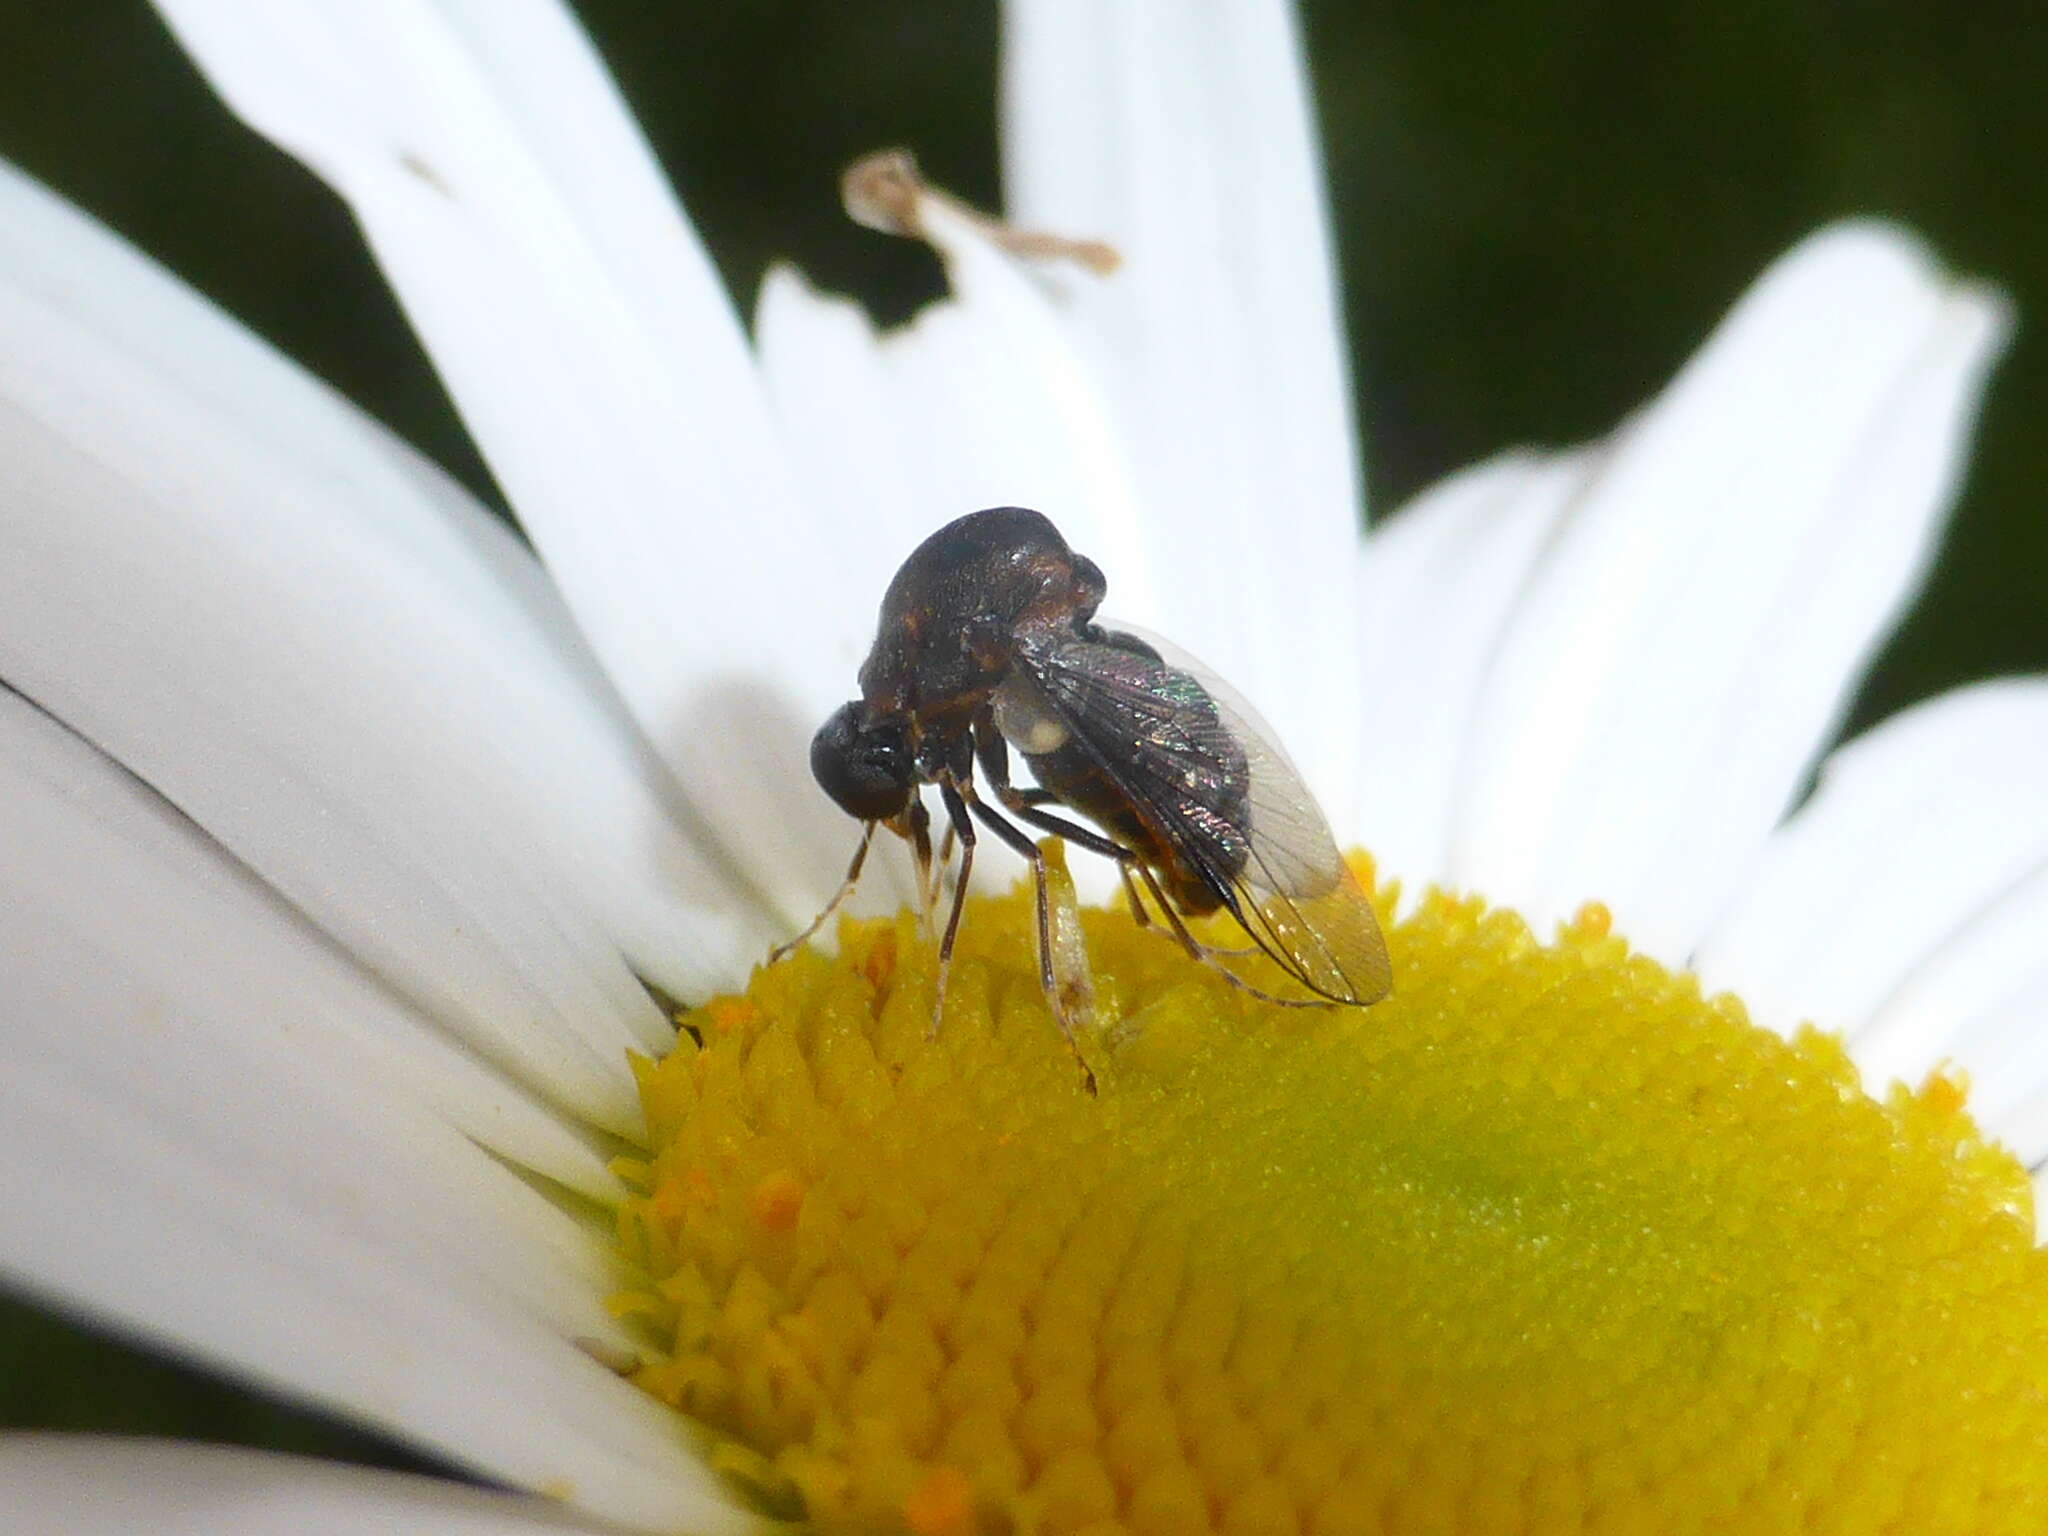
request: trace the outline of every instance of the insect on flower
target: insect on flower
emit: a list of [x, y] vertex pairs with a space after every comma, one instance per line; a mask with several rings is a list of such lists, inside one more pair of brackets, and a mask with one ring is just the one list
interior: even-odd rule
[[[1228, 686], [1160, 639], [1094, 622], [1107, 583], [1097, 564], [1072, 550], [1048, 517], [1026, 508], [1001, 507], [970, 513], [937, 530], [912, 552], [883, 594], [876, 640], [859, 676], [861, 695], [834, 712], [812, 740], [811, 767], [822, 789], [866, 828], [840, 891], [807, 930], [775, 953], [777, 958], [808, 939], [855, 887], [878, 825], [910, 841], [929, 902], [934, 858], [922, 786], [935, 785], [960, 852], [959, 872], [939, 948], [939, 1001], [959, 925], [980, 825], [1033, 863], [1041, 985], [1071, 1045], [1075, 1028], [1061, 1000], [1044, 854], [1019, 822], [1115, 860], [1135, 919], [1149, 927], [1152, 907], [1183, 948], [1247, 991], [1294, 1006], [1373, 1004], [1390, 991], [1390, 962], [1371, 904], [1340, 856], [1326, 820], [1270, 732]], [[1218, 950], [1199, 941], [1185, 921], [1223, 910], [1307, 997], [1278, 997], [1254, 987], [1222, 962], [1248, 950]], [[1008, 750], [1017, 749], [1037, 787], [1013, 784]], [[1100, 831], [1046, 810], [1049, 805], [1081, 814]], [[976, 766], [996, 805], [976, 789]]]

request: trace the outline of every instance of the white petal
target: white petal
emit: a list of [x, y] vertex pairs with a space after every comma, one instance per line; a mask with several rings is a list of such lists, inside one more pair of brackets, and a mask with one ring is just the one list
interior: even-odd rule
[[1450, 868], [1451, 877], [1544, 923], [1591, 897], [1608, 902], [1629, 938], [1665, 960], [1682, 961], [1741, 880], [1840, 718], [1861, 669], [1919, 583], [1953, 492], [1982, 380], [2007, 327], [1997, 297], [1943, 278], [1920, 247], [1883, 226], [1848, 225], [1815, 236], [1773, 267], [1659, 400], [1625, 427], [1510, 621], [1481, 699]]
[[818, 294], [795, 269], [777, 264], [766, 273], [757, 302], [755, 328], [762, 375], [781, 433], [811, 504], [833, 508], [830, 536], [851, 602], [873, 609], [903, 556], [945, 519], [975, 507], [941, 502], [932, 490], [926, 431], [908, 412], [883, 360], [879, 339], [860, 304]]
[[846, 854], [846, 826], [803, 771], [808, 734], [845, 692], [864, 639], [777, 445], [744, 339], [714, 273], [587, 42], [558, 5], [340, 0], [249, 9], [212, 0], [169, 0], [161, 7], [181, 40], [237, 111], [347, 197], [485, 456], [624, 698], [735, 861], [755, 874], [789, 920], [805, 920]]
[[1535, 567], [1596, 461], [1592, 453], [1553, 457], [1513, 452], [1466, 470], [1424, 493], [1371, 535], [1360, 571], [1361, 675], [1355, 694], [1363, 725], [1359, 813], [1343, 835], [1358, 838], [1375, 856], [1382, 874], [1404, 880], [1404, 899], [1411, 900], [1449, 867], [1449, 843], [1481, 682], [1497, 653], [1503, 630]]
[[1148, 578], [1151, 556], [1138, 523], [1126, 464], [1087, 366], [1075, 352], [1054, 304], [1033, 277], [941, 199], [926, 197], [919, 218], [945, 263], [955, 296], [929, 306], [904, 328], [878, 336], [851, 303], [818, 297], [792, 272], [777, 269], [764, 284], [757, 320], [764, 376], [801, 472], [821, 500], [850, 514], [834, 532], [849, 591], [858, 593], [867, 617], [903, 558], [928, 533], [965, 512], [996, 505], [1026, 505], [1048, 511], [1074, 546], [1106, 567], [1117, 613], [1151, 622], [1159, 600]]
[[2031, 1161], [2048, 1152], [2048, 1132], [2036, 1103], [2048, 1092], [2048, 1035], [2038, 1027], [2041, 990], [2048, 977], [2048, 680], [1984, 683], [1907, 710], [1843, 748], [1827, 761], [1814, 796], [1771, 842], [1755, 875], [1701, 949], [1698, 963], [1706, 983], [1738, 992], [1761, 1020], [1784, 1030], [1805, 1019], [1845, 1034], [1873, 1089], [1896, 1077], [1916, 1082], [1934, 1063], [1947, 1058], [1972, 1074], [1972, 1103], [1986, 1127], [2013, 1140]]
[[222, 1447], [107, 1436], [0, 1434], [0, 1528], [49, 1536], [246, 1536], [389, 1536], [393, 1533], [433, 1532], [437, 1536], [531, 1536], [593, 1529], [548, 1504], [425, 1477], [401, 1475], [316, 1460]]
[[622, 1129], [633, 1123], [620, 1052], [629, 1041], [657, 1048], [668, 1034], [618, 953], [679, 994], [733, 980], [767, 936], [737, 885], [709, 869], [678, 830], [660, 771], [606, 698], [527, 557], [467, 499], [394, 441], [50, 196], [9, 172], [0, 181], [0, 427], [6, 440], [7, 620], [0, 628], [0, 667], [10, 681], [132, 765], [383, 973], [537, 1081], [547, 1074], [570, 1102]]
[[0, 1276], [35, 1295], [138, 1331], [156, 1342], [392, 1432], [520, 1486], [567, 1488], [581, 1508], [652, 1525], [711, 1516], [723, 1507], [674, 1418], [589, 1358], [574, 1339], [627, 1348], [632, 1340], [601, 1306], [611, 1280], [603, 1241], [482, 1146], [602, 1197], [606, 1182], [596, 1150], [563, 1131], [531, 1099], [444, 1044], [132, 779], [16, 699], [0, 700], [0, 839], [7, 847], [0, 968], [7, 1073], [0, 1075]]
[[[2033, 870], [1975, 913], [1902, 984], [1870, 1026], [1868, 1052], [1875, 1076], [1923, 1074], [1932, 1061], [1960, 1068], [1969, 1081], [1969, 1106], [1977, 1122], [2038, 1171], [2048, 1164], [2048, 1031], [2042, 1030], [2042, 998], [2048, 982], [2048, 859], [2042, 858]], [[1934, 1046], [1919, 1063], [1903, 1058], [1921, 1040]]]
[[[348, 1077], [379, 1076], [379, 1098], [395, 1091], [418, 1100], [436, 1116], [499, 1156], [602, 1203], [619, 1198], [603, 1152], [528, 1093], [478, 1061], [434, 1024], [353, 964], [298, 914], [141, 783], [17, 696], [0, 691], [0, 812], [18, 831], [8, 839], [9, 861], [0, 876], [19, 904], [14, 924], [68, 923], [89, 951], [118, 953], [130, 972], [175, 977], [190, 964], [202, 972], [174, 982], [197, 995], [222, 990], [223, 1030], [249, 1026], [257, 1040], [281, 1039], [327, 1069]], [[96, 1028], [74, 1044], [79, 1050], [123, 1045], [124, 1034]], [[22, 1017], [11, 1026], [17, 1032], [50, 1025]], [[51, 963], [30, 945], [24, 954], [38, 966]]]
[[[394, 697], [366, 723], [334, 679], [337, 613], [305, 610], [262, 581], [262, 544], [239, 560], [223, 538], [200, 543], [166, 511], [177, 503], [118, 480], [80, 446], [60, 441], [8, 402], [0, 405], [0, 452], [9, 481], [0, 520], [11, 558], [0, 567], [0, 670], [12, 684], [128, 763], [378, 969], [490, 1054], [590, 1118], [624, 1131], [633, 1125], [633, 1094], [620, 1064], [627, 1045], [659, 1041], [661, 1021], [606, 937], [546, 887], [550, 870], [538, 847], [516, 834], [492, 842], [492, 779], [452, 780], [433, 752], [433, 706], [461, 710], [461, 701]], [[410, 651], [394, 647], [353, 673], [354, 681], [403, 687]], [[388, 815], [405, 787], [430, 779], [418, 815]], [[374, 647], [392, 632], [355, 625]], [[344, 585], [359, 571], [326, 567]]]
[[[284, 527], [309, 544], [298, 563], [268, 569], [268, 581], [305, 580], [297, 599], [308, 610], [420, 628], [409, 670], [423, 691], [489, 709], [494, 726], [448, 718], [436, 759], [475, 758], [451, 778], [489, 773], [528, 795], [517, 816], [550, 842], [561, 874], [576, 873], [640, 971], [681, 994], [720, 980], [757, 953], [754, 935], [733, 935], [731, 913], [746, 906], [738, 883], [708, 868], [676, 828], [675, 797], [535, 562], [497, 520], [406, 446], [80, 213], [0, 164], [0, 283], [11, 295], [7, 313], [35, 331], [14, 338], [0, 362], [0, 388], [125, 477], [174, 489], [185, 518], [232, 486], [259, 485], [243, 509], [264, 528]], [[351, 560], [374, 562], [366, 589], [337, 603], [306, 522], [359, 544]], [[397, 826], [422, 802], [416, 785], [387, 808]], [[432, 615], [397, 614], [402, 597], [425, 591]]]
[[1004, 8], [1003, 139], [1010, 216], [1020, 222], [1115, 245], [1126, 263], [1108, 282], [1075, 287], [1067, 308], [1085, 353], [1096, 363], [1140, 479], [1141, 507], [1165, 609], [1142, 617], [1229, 676], [1265, 713], [1342, 824], [1354, 779], [1355, 713], [1328, 705], [1348, 681], [1357, 639], [1350, 572], [1361, 529], [1361, 507], [1326, 211], [1307, 88], [1291, 7], [1281, 0], [1186, 8], [1162, 0], [1014, 0]]
[[933, 524], [966, 510], [989, 505], [1026, 505], [1048, 511], [1075, 547], [1097, 559], [1109, 574], [1112, 607], [1147, 618], [1161, 600], [1153, 582], [1158, 563], [1135, 510], [1128, 465], [1091, 373], [1045, 293], [1012, 258], [997, 250], [969, 223], [940, 203], [924, 214], [928, 230], [945, 263], [956, 301], [927, 308], [912, 325], [883, 339], [882, 356], [907, 418], [919, 424], [928, 446]]

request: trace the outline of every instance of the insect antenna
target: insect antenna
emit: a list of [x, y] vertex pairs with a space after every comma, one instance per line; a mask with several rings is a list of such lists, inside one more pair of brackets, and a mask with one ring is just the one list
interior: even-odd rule
[[879, 823], [870, 821], [864, 823], [862, 836], [839, 889], [805, 929], [789, 941], [771, 950], [766, 963], [773, 965], [802, 946], [819, 931], [836, 910], [850, 897], [857, 885]]

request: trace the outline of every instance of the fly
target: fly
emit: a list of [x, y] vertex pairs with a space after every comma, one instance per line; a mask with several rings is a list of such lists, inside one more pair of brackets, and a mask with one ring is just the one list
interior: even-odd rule
[[[1021, 507], [971, 512], [930, 535], [906, 560], [882, 597], [876, 641], [859, 674], [861, 696], [837, 709], [813, 738], [810, 763], [821, 788], [865, 829], [842, 888], [818, 919], [776, 957], [807, 940], [855, 887], [877, 827], [887, 827], [913, 845], [922, 889], [932, 891], [933, 851], [921, 787], [935, 785], [962, 862], [937, 954], [940, 1006], [981, 826], [1034, 866], [1040, 978], [1055, 1017], [1079, 1055], [1058, 969], [1046, 859], [1026, 826], [1115, 860], [1134, 918], [1150, 927], [1151, 908], [1184, 949], [1247, 992], [1294, 1006], [1374, 1004], [1391, 990], [1390, 959], [1368, 898], [1340, 856], [1326, 820], [1268, 729], [1229, 687], [1162, 641], [1094, 621], [1107, 584], [1097, 564], [1072, 550], [1048, 517]], [[1306, 996], [1276, 996], [1251, 986], [1194, 936], [1185, 920], [1224, 911]], [[1010, 750], [1022, 755], [1036, 787], [1012, 783]], [[1085, 816], [1091, 828], [1047, 807]]]

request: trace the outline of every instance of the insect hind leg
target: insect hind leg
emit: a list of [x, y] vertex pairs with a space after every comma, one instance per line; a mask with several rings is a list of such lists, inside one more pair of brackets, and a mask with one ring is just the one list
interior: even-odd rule
[[1287, 1006], [1318, 1006], [1321, 1002], [1278, 997], [1249, 984], [1219, 962], [1265, 952], [1260, 946], [1226, 947], [1205, 944], [1192, 934], [1142, 858], [1133, 850], [1104, 835], [1079, 826], [1068, 819], [1047, 814], [1037, 807], [1057, 801], [1043, 790], [1019, 791], [1001, 785], [997, 791], [1005, 806], [1025, 822], [1116, 861], [1134, 921], [1142, 929], [1156, 926], [1139, 892], [1134, 876], [1141, 877], [1174, 937], [1191, 956], [1216, 969], [1232, 983], [1258, 997]]
[[1211, 946], [1196, 938], [1159, 884], [1156, 876], [1137, 853], [1114, 840], [1037, 809], [1041, 804], [1058, 803], [1043, 791], [1018, 791], [1000, 785], [997, 792], [1007, 808], [1027, 823], [1115, 860], [1137, 926], [1149, 929], [1155, 925], [1134, 881], [1134, 871], [1159, 907], [1166, 927], [1189, 955], [1222, 975], [1230, 984], [1262, 1000], [1290, 1007], [1325, 1007], [1328, 1000], [1286, 998], [1268, 992], [1238, 977], [1222, 961], [1265, 952], [1256, 944], [1239, 948]]
[[1142, 861], [1134, 851], [1106, 836], [1078, 826], [1069, 820], [1039, 811], [1036, 806], [1056, 802], [1045, 790], [1008, 792], [1002, 796], [1006, 806], [1028, 824], [1113, 860], [1135, 924], [1142, 929], [1152, 929], [1155, 923], [1141, 896], [1133, 871], [1143, 868]]
[[1151, 869], [1141, 861], [1133, 859], [1138, 875], [1159, 907], [1169, 929], [1190, 957], [1209, 967], [1234, 987], [1258, 999], [1284, 1007], [1309, 1008], [1333, 1006], [1333, 1001], [1322, 997], [1290, 998], [1271, 993], [1243, 979], [1223, 963], [1224, 959], [1265, 952], [1261, 946], [1238, 949], [1219, 948], [1205, 944], [1194, 935], [1177, 909], [1168, 898]]
[[1173, 919], [1179, 915], [1154, 882], [1149, 882], [1165, 916], [1164, 923], [1156, 923], [1140, 892], [1136, 871], [1146, 872], [1141, 861], [1134, 853], [1119, 863], [1119, 873], [1134, 922], [1142, 929], [1166, 926], [1185, 949], [1191, 943], [1200, 958], [1241, 958], [1265, 952], [1256, 944], [1235, 947], [1211, 945], [1195, 939], [1183, 924], [1176, 926]]

